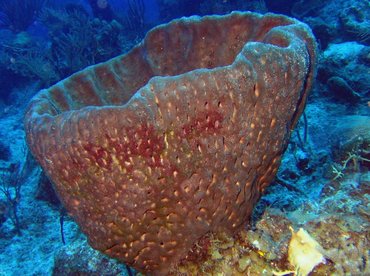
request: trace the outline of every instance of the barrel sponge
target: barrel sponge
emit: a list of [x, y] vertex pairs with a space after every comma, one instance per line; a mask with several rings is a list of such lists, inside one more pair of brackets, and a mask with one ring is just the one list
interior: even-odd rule
[[312, 33], [306, 25], [298, 21], [281, 15], [234, 12], [229, 15], [181, 18], [155, 28], [148, 33], [143, 41], [126, 54], [83, 70], [38, 93], [31, 101], [25, 116], [25, 125], [29, 147], [53, 183], [62, 203], [87, 236], [91, 246], [143, 272], [155, 275], [163, 275], [176, 265], [205, 234], [222, 232], [233, 236], [248, 221], [254, 205], [276, 174], [282, 154], [286, 148], [290, 133], [302, 111], [315, 74], [316, 46]]

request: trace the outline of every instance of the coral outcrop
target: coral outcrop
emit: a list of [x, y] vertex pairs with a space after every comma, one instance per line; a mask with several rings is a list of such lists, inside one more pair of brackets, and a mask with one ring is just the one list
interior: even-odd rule
[[316, 45], [312, 34], [306, 25], [288, 17], [270, 14], [234, 13], [224, 16], [216, 16], [183, 18], [155, 28], [149, 32], [144, 40], [127, 54], [79, 72], [36, 95], [30, 103], [25, 119], [28, 144], [36, 158], [52, 181], [63, 204], [79, 225], [93, 247], [144, 272], [163, 275], [186, 257], [189, 250], [206, 235], [222, 233], [228, 235], [236, 234], [248, 221], [255, 203], [276, 174], [282, 154], [286, 148], [290, 133], [303, 109], [315, 73]]

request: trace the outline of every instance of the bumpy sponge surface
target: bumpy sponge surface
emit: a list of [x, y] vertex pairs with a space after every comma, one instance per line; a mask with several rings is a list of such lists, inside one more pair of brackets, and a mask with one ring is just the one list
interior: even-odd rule
[[36, 95], [30, 103], [25, 119], [28, 144], [36, 158], [53, 182], [64, 205], [79, 225], [93, 247], [144, 272], [162, 275], [186, 255], [189, 250], [201, 237], [210, 232], [236, 233], [246, 223], [256, 202], [277, 171], [281, 156], [287, 145], [290, 132], [304, 107], [306, 97], [314, 76], [316, 57], [314, 38], [306, 25], [287, 17], [270, 14], [234, 13], [224, 16], [216, 16], [183, 18], [158, 27], [149, 32], [143, 42], [126, 54], [79, 72]]

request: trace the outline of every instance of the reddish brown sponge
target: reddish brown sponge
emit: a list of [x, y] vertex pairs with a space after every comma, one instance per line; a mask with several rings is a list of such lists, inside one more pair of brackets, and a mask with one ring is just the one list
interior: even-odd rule
[[155, 28], [148, 33], [145, 39], [128, 53], [101, 64], [87, 68], [37, 94], [30, 103], [25, 119], [28, 143], [36, 158], [55, 185], [56, 190], [65, 207], [77, 222], [93, 247], [146, 273], [163, 275], [187, 255], [190, 248], [207, 233], [225, 232], [232, 235], [246, 224], [257, 200], [275, 175], [292, 129], [304, 107], [307, 94], [314, 77], [316, 57], [315, 43], [312, 33], [306, 25], [288, 17], [270, 14], [233, 13], [225, 16], [215, 16], [183, 18]]

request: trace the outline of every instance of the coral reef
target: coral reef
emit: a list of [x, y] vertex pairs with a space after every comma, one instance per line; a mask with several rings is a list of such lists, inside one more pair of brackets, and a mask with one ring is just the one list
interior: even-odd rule
[[[28, 32], [19, 32], [16, 34], [10, 34], [3, 31], [1, 35], [3, 36], [0, 42], [0, 70], [6, 71], [1, 75], [6, 75], [7, 71], [14, 73], [17, 77], [19, 83], [23, 83], [26, 80], [39, 81], [41, 87], [47, 87], [65, 77], [87, 66], [101, 62], [120, 54], [125, 45], [130, 43], [124, 41], [122, 32], [123, 27], [118, 21], [114, 20], [109, 22], [96, 18], [90, 16], [83, 6], [70, 4], [62, 9], [48, 8], [44, 8], [40, 13], [38, 19], [40, 24], [47, 28], [48, 35], [47, 39], [30, 35]], [[0, 83], [6, 83], [6, 79], [0, 79]]]
[[120, 32], [122, 28], [121, 24], [114, 20], [109, 22], [95, 18], [91, 18], [83, 8], [73, 6], [68, 9], [62, 10], [46, 9], [41, 16], [41, 20], [48, 28], [51, 44], [50, 54], [53, 59], [53, 63], [58, 70], [61, 76], [67, 76], [87, 66], [95, 64], [106, 60], [121, 53], [120, 36]]
[[89, 275], [93, 276], [108, 275], [127, 275], [123, 273], [127, 270], [121, 266], [118, 262], [111, 262], [107, 256], [99, 257], [99, 252], [94, 250], [90, 247], [82, 247], [66, 246], [66, 248], [63, 248], [56, 253], [55, 262], [52, 274], [55, 275]]
[[32, 24], [43, 7], [44, 7], [48, 0], [14, 0], [10, 1], [6, 0], [0, 0], [0, 26], [8, 28], [15, 32], [20, 32], [24, 31]]
[[[22, 5], [38, 1], [27, 0], [1, 1], [13, 7], [23, 27], [16, 27], [2, 9], [0, 17], [0, 175], [5, 193], [0, 190], [0, 275], [138, 275], [126, 265], [92, 248], [76, 223], [61, 207], [49, 180], [32, 158], [25, 162], [23, 149], [25, 133], [22, 123], [26, 105], [31, 97], [38, 91], [86, 66], [126, 52], [140, 41], [148, 28], [177, 17], [215, 13], [223, 14], [233, 10], [245, 10], [283, 14], [289, 16], [296, 15], [311, 28], [319, 44], [318, 73], [304, 113], [292, 133], [275, 179], [255, 206], [250, 222], [234, 237], [225, 232], [208, 233], [196, 242], [183, 259], [169, 271], [173, 275], [284, 275], [303, 272], [297, 268], [301, 266], [290, 258], [292, 235], [300, 229], [319, 244], [324, 261], [313, 268], [309, 275], [370, 275], [369, 239], [370, 127], [369, 69], [370, 63], [369, 30], [370, 2], [361, 0], [292, 1], [280, 0], [202, 0], [196, 1], [174, 0], [104, 0], [50, 1], [41, 12], [32, 13], [32, 9], [22, 9]], [[76, 41], [86, 48], [76, 62], [67, 60], [72, 54], [63, 51], [75, 51], [74, 45], [57, 45], [58, 41], [65, 39], [71, 43]], [[17, 235], [12, 204], [9, 200], [15, 200], [21, 235]], [[17, 182], [17, 165], [25, 163], [25, 179]], [[88, 33], [91, 46], [77, 40], [85, 38]], [[98, 59], [90, 58], [89, 51], [97, 53]], [[20, 184], [19, 197], [14, 184]], [[114, 21], [119, 22], [119, 28], [113, 28]], [[73, 113], [81, 110], [77, 106], [75, 111], [64, 111]], [[139, 70], [133, 79], [142, 74]], [[69, 40], [68, 35], [77, 37]], [[83, 29], [87, 23], [87, 31]]]
[[33, 80], [39, 80], [43, 86], [48, 86], [60, 79], [60, 76], [49, 52], [47, 48], [34, 39], [26, 32], [21, 32], [8, 40], [1, 43], [0, 47], [3, 51], [4, 56], [3, 66], [21, 76], [29, 78]]
[[274, 177], [289, 139], [289, 135], [303, 109], [315, 73], [316, 45], [308, 26], [287, 17], [270, 14], [264, 16], [252, 13], [233, 13], [226, 16], [196, 17], [178, 20], [156, 28], [147, 34], [146, 39], [129, 53], [78, 73], [47, 90], [43, 90], [31, 101], [25, 120], [28, 143], [35, 156], [54, 183], [64, 205], [87, 235], [92, 246], [143, 271], [157, 274], [166, 272], [184, 257], [194, 244], [208, 233], [234, 234], [242, 228], [251, 215], [254, 205]]
[[[367, 185], [369, 185], [369, 177], [356, 187], [345, 185], [336, 186], [329, 184], [324, 192], [332, 194], [322, 202], [314, 206], [303, 206], [296, 210], [299, 215], [288, 219], [286, 214], [275, 208], [266, 209], [257, 224], [255, 229], [243, 230], [235, 238], [225, 235], [209, 236], [205, 238], [194, 247], [192, 257], [177, 266], [170, 275], [287, 275], [298, 271], [298, 275], [307, 275], [303, 270], [299, 271], [294, 260], [289, 259], [289, 251], [292, 252], [292, 241], [289, 232], [289, 226], [304, 226], [299, 238], [310, 241], [314, 247], [307, 252], [300, 250], [295, 253], [300, 254], [304, 261], [313, 261], [309, 257], [310, 251], [318, 249], [319, 262], [308, 267], [313, 270], [309, 275], [368, 275], [370, 271], [369, 240], [369, 220], [368, 211], [369, 191]], [[356, 207], [349, 209], [343, 208], [352, 202], [354, 197], [356, 201]], [[341, 198], [346, 198], [347, 202], [337, 206], [332, 203], [337, 201]], [[358, 207], [361, 216], [356, 215]], [[317, 210], [316, 206], [322, 206]], [[312, 237], [316, 240], [311, 242]], [[338, 194], [342, 194], [339, 198]]]
[[330, 95], [341, 101], [357, 102], [366, 96], [370, 96], [370, 78], [368, 71], [369, 66], [366, 63], [367, 58], [366, 57], [369, 53], [369, 49], [370, 48], [356, 42], [346, 42], [344, 43], [332, 44], [322, 53], [321, 58], [322, 59], [318, 71], [318, 80], [324, 83], [327, 83], [330, 90]]

